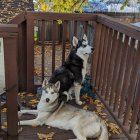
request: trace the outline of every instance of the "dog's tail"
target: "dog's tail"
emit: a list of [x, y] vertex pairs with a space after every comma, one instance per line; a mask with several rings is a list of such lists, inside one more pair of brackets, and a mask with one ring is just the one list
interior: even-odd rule
[[104, 121], [102, 119], [101, 122], [101, 133], [99, 139], [100, 140], [109, 140], [108, 131], [108, 130]]

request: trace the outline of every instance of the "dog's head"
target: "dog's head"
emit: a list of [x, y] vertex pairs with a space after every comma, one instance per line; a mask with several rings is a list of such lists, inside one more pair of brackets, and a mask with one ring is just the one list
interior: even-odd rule
[[83, 40], [78, 40], [74, 35], [73, 40], [73, 48], [74, 46], [76, 50], [76, 54], [80, 57], [82, 58], [88, 56], [90, 56], [88, 55], [94, 51], [94, 48], [89, 45], [88, 44], [87, 35], [86, 37], [85, 33], [82, 39]]
[[59, 96], [60, 82], [61, 81], [57, 81], [55, 84], [49, 83], [48, 82], [46, 79], [43, 81], [42, 88], [42, 94], [41, 99], [45, 101], [45, 102], [50, 104], [55, 102], [58, 98]]

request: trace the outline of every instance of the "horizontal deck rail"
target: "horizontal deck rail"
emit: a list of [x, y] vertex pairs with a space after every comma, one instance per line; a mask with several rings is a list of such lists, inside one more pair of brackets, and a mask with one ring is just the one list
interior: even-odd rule
[[107, 16], [103, 15], [99, 15], [97, 19], [97, 21], [105, 25], [111, 27], [109, 28], [113, 28], [113, 29], [123, 33], [127, 35], [132, 37], [133, 38], [137, 40], [140, 40], [140, 29], [138, 27], [132, 26], [133, 25], [123, 23], [117, 20]]

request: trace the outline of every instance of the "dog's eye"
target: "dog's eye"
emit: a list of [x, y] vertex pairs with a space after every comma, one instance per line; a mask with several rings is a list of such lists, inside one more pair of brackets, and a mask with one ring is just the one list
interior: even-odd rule
[[51, 92], [51, 94], [54, 94], [54, 92]]

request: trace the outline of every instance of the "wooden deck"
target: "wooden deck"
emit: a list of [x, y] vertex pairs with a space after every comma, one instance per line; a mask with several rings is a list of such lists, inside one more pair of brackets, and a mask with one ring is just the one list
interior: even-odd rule
[[[73, 133], [71, 132], [73, 131], [67, 131], [55, 128], [48, 126], [37, 126], [39, 127], [22, 126], [22, 131], [20, 132], [18, 137], [6, 137], [3, 139], [0, 138], [0, 140], [35, 140], [39, 140], [37, 133], [46, 134], [53, 134], [53, 136], [47, 137], [49, 138], [45, 140], [66, 140], [75, 138]], [[91, 111], [95, 110], [106, 122], [107, 120], [108, 127], [110, 138], [110, 140], [127, 140], [127, 139], [122, 133], [120, 134], [113, 134], [112, 129], [111, 131], [110, 124], [112, 123], [116, 124], [113, 119], [107, 111], [99, 100], [95, 101], [93, 101], [90, 97], [86, 96], [83, 96], [82, 99], [85, 103], [84, 105], [80, 106], [76, 105], [74, 101], [70, 102], [72, 103], [69, 103], [80, 108], [87, 109]], [[30, 94], [24, 95], [20, 94], [20, 98], [19, 101], [21, 102], [26, 101], [26, 105], [29, 106], [34, 106], [36, 103], [36, 98], [34, 95], [33, 97], [31, 93]], [[20, 120], [31, 119], [35, 118], [34, 117], [33, 115], [24, 115], [20, 117]], [[121, 132], [119, 131], [121, 130], [116, 128], [116, 132]], [[87, 140], [96, 140], [90, 138]], [[4, 116], [3, 119], [5, 122]]]

